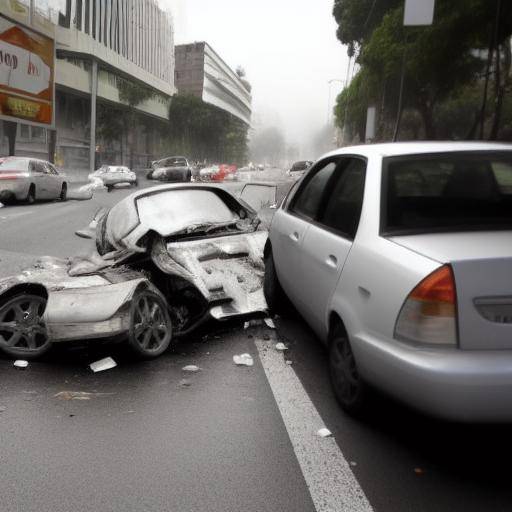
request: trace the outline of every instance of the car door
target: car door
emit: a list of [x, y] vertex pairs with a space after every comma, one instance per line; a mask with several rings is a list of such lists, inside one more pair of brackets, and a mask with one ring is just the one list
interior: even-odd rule
[[277, 211], [272, 222], [272, 227], [270, 235], [273, 256], [279, 281], [287, 295], [300, 311], [308, 300], [304, 292], [301, 259], [301, 248], [306, 234], [321, 205], [323, 196], [336, 168], [336, 160], [331, 158], [319, 162], [308, 174], [300, 185], [289, 204]]
[[328, 307], [340, 277], [344, 265], [352, 246], [358, 228], [363, 201], [366, 169], [366, 162], [363, 158], [350, 158], [339, 159], [334, 177], [330, 182], [317, 215], [305, 234], [301, 249], [301, 269], [302, 293], [305, 298], [301, 311], [308, 323], [321, 338], [325, 339], [328, 327], [327, 315]]
[[54, 167], [48, 162], [45, 163], [45, 168], [48, 180], [47, 185], [48, 183], [48, 192], [49, 198], [54, 199], [59, 198], [61, 193], [62, 185], [63, 180]]
[[32, 160], [31, 163], [32, 173], [32, 177], [35, 185], [36, 197], [38, 199], [47, 199], [49, 195], [48, 192], [48, 177], [46, 173], [45, 167], [43, 162], [38, 160]]

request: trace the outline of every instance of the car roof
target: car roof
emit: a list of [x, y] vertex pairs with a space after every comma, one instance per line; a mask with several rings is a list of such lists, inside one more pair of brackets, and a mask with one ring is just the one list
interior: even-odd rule
[[347, 154], [355, 154], [369, 157], [374, 156], [388, 157], [395, 156], [449, 152], [472, 151], [488, 151], [507, 150], [512, 151], [512, 144], [508, 143], [480, 142], [462, 142], [458, 141], [426, 142], [410, 141], [412, 142], [405, 142], [370, 144], [344, 147], [333, 151], [323, 156], [326, 157]]

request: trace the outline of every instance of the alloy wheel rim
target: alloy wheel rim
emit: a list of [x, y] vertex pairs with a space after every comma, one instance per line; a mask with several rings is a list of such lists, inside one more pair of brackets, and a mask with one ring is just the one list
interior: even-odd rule
[[136, 342], [143, 350], [151, 352], [159, 350], [165, 342], [168, 335], [168, 327], [167, 329], [165, 314], [159, 302], [154, 298], [147, 295], [140, 295], [136, 301], [133, 318], [133, 335]]
[[49, 340], [48, 333], [43, 318], [44, 311], [46, 306], [46, 300], [41, 297], [34, 296], [26, 297], [16, 298], [8, 302], [0, 308], [0, 343], [8, 348], [15, 349], [20, 349], [26, 351], [36, 351], [41, 349], [48, 344]]

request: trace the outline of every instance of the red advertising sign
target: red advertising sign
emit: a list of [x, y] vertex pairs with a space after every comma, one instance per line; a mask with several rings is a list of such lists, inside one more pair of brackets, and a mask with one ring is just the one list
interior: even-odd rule
[[53, 126], [55, 64], [55, 43], [53, 39], [35, 32], [25, 27], [0, 16], [0, 118], [13, 121], [31, 122], [49, 127]]

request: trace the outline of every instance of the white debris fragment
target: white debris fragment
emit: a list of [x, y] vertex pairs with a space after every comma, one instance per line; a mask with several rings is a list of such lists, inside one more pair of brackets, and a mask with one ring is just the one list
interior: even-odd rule
[[276, 327], [274, 321], [270, 318], [265, 318], [264, 321], [267, 326], [272, 329], [275, 329]]
[[249, 328], [250, 324], [249, 322], [245, 322], [244, 324], [244, 328], [245, 330]]
[[284, 351], [288, 350], [288, 348], [284, 343], [280, 342], [279, 342], [275, 345], [275, 349], [278, 351]]
[[237, 355], [233, 356], [233, 360], [236, 365], [241, 366], [245, 366], [252, 367], [254, 363], [252, 356], [250, 354], [244, 353], [245, 354]]
[[55, 394], [54, 397], [59, 399], [62, 400], [90, 400], [93, 394], [88, 392], [70, 391], [62, 391], [60, 392]]
[[332, 436], [332, 433], [325, 427], [318, 430], [317, 435], [323, 438], [329, 437]]
[[3, 208], [4, 206], [4, 204], [0, 202], [0, 208]]
[[107, 358], [102, 359], [93, 363], [89, 366], [91, 370], [95, 373], [108, 370], [113, 368], [117, 366], [117, 364], [111, 357], [107, 357]]
[[287, 360], [285, 361], [286, 365], [290, 366], [294, 363], [290, 360]]
[[24, 360], [16, 360], [14, 363], [14, 367], [18, 368], [19, 369], [25, 369], [27, 368], [29, 364], [28, 361]]
[[200, 371], [200, 369], [198, 366], [194, 365], [188, 365], [184, 367], [183, 366], [182, 371], [194, 373]]

